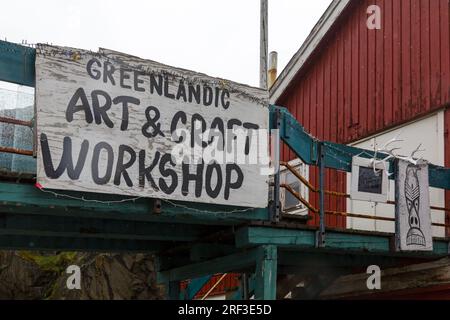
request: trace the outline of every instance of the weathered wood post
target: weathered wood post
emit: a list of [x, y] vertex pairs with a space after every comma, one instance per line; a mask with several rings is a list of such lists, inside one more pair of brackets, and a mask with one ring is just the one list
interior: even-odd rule
[[263, 90], [268, 88], [267, 78], [268, 76], [268, 0], [261, 0], [261, 11], [260, 18], [261, 22], [260, 33], [260, 86]]
[[276, 300], [277, 276], [277, 246], [273, 245], [267, 245], [259, 248], [260, 252], [258, 255], [256, 263], [255, 290], [255, 300]]

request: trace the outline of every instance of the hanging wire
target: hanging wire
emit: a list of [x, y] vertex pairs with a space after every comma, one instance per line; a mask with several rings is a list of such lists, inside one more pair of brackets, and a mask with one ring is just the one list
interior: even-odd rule
[[209, 213], [222, 214], [228, 214], [243, 213], [247, 212], [255, 210], [253, 209], [255, 208], [250, 208], [238, 210], [226, 211], [218, 211], [206, 210], [202, 210], [175, 203], [169, 200], [162, 199], [161, 201], [162, 201], [171, 205], [175, 207], [199, 213], [206, 213], [211, 214]]
[[113, 201], [107, 201], [92, 199], [87, 199], [82, 196], [83, 197], [78, 197], [65, 194], [59, 193], [53, 191], [47, 190], [41, 185], [38, 182], [34, 185], [41, 191], [45, 193], [50, 194], [56, 197], [57, 198], [64, 198], [81, 201], [89, 203], [93, 203], [108, 204], [106, 205], [113, 204], [130, 202], [134, 202], [138, 200], [142, 199], [142, 197], [137, 197], [129, 199], [125, 199]]

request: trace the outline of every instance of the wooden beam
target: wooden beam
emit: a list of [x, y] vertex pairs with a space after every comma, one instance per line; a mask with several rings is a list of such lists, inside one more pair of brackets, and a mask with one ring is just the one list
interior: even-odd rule
[[234, 245], [227, 245], [208, 243], [196, 243], [191, 246], [190, 253], [190, 260], [196, 262], [202, 261], [232, 254], [237, 253], [238, 249], [236, 249]]
[[146, 222], [126, 221], [105, 219], [83, 218], [68, 216], [51, 216], [10, 213], [0, 213], [0, 234], [35, 235], [45, 235], [55, 237], [59, 237], [121, 239], [164, 241], [181, 242], [198, 241], [202, 236], [208, 232], [214, 232], [214, 228], [206, 230], [204, 226]]
[[197, 278], [217, 273], [226, 273], [254, 267], [262, 249], [256, 248], [253, 249], [226, 256], [217, 258], [207, 261], [183, 266], [169, 270], [160, 270], [158, 273], [158, 282], [163, 283], [174, 281]]
[[[348, 230], [346, 231], [327, 231], [327, 238], [325, 248], [331, 252], [372, 253], [408, 258], [432, 258], [438, 256], [445, 256], [449, 254], [449, 239], [433, 239], [434, 250], [430, 253], [397, 253], [391, 250], [391, 243], [393, 235], [389, 234], [362, 232]], [[298, 251], [303, 251], [307, 249], [315, 248], [316, 243], [315, 239], [316, 235], [316, 230], [312, 229], [292, 229], [268, 227], [261, 227], [243, 227], [236, 232], [235, 240], [237, 248], [249, 248], [264, 245], [275, 245], [282, 248], [290, 249], [294, 249]]]
[[[162, 203], [161, 214], [153, 214], [153, 199], [141, 199], [134, 201], [113, 204], [84, 201], [59, 197], [43, 192], [31, 184], [21, 184], [6, 182], [0, 182], [0, 206], [3, 210], [20, 210], [22, 207], [24, 212], [45, 212], [49, 210], [65, 216], [69, 213], [94, 216], [99, 215], [107, 215], [111, 218], [128, 219], [141, 219], [153, 221], [176, 223], [186, 223], [212, 225], [232, 225], [252, 220], [263, 221], [269, 219], [268, 209], [254, 209], [240, 213], [235, 211], [243, 208], [180, 202]], [[61, 193], [74, 197], [104, 201], [118, 201], [129, 198], [115, 195], [97, 194], [87, 194], [66, 191]]]
[[[271, 106], [270, 111], [272, 118], [279, 109], [281, 120], [280, 137], [299, 158], [305, 163], [309, 165], [317, 165], [318, 161], [317, 152], [320, 141], [309, 135], [301, 125], [289, 112], [286, 108]], [[349, 172], [351, 172], [352, 166], [352, 160], [353, 156], [360, 156], [366, 158], [374, 158], [375, 151], [366, 150], [336, 143], [323, 141], [325, 160], [325, 167], [327, 168]], [[429, 169], [429, 182], [432, 187], [450, 190], [450, 168], [446, 168], [430, 164]], [[388, 156], [379, 152], [376, 159], [383, 159]], [[389, 160], [390, 171], [392, 171], [393, 160]], [[389, 178], [393, 179], [396, 177], [392, 176]]]
[[107, 239], [97, 238], [65, 238], [57, 237], [59, 238], [40, 236], [12, 235], [0, 235], [0, 248], [7, 250], [27, 250], [50, 251], [57, 251], [61, 250], [70, 251], [95, 252], [122, 253], [132, 252], [137, 253], [150, 253], [159, 251], [165, 248], [168, 245], [161, 242], [152, 241], [130, 240]]

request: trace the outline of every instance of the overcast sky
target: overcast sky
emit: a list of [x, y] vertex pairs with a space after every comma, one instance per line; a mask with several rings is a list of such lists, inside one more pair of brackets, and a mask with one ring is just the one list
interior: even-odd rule
[[[86, 49], [96, 50], [100, 47], [108, 48], [164, 63], [255, 86], [259, 85], [259, 0], [129, 0], [125, 1], [109, 0], [79, 0], [75, 2], [56, 0], [16, 0], [3, 3], [0, 15], [0, 38], [15, 42], [26, 40], [30, 43], [46, 42], [54, 44]], [[332, 0], [269, 0], [269, 51], [275, 50], [279, 52], [279, 70], [280, 72], [300, 46]]]

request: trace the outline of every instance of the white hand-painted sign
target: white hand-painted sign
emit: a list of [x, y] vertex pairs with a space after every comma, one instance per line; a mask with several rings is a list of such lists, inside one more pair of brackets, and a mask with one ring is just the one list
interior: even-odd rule
[[396, 183], [396, 246], [399, 251], [433, 251], [431, 212], [430, 211], [429, 176], [428, 163], [422, 161], [417, 165], [415, 165], [403, 160], [398, 160]]
[[36, 96], [38, 151], [37, 181], [43, 188], [155, 198], [219, 204], [247, 207], [266, 207], [268, 200], [268, 177], [265, 170], [269, 164], [268, 143], [269, 111], [267, 91], [164, 65], [104, 49], [97, 53], [76, 49], [38, 45], [36, 61]]

